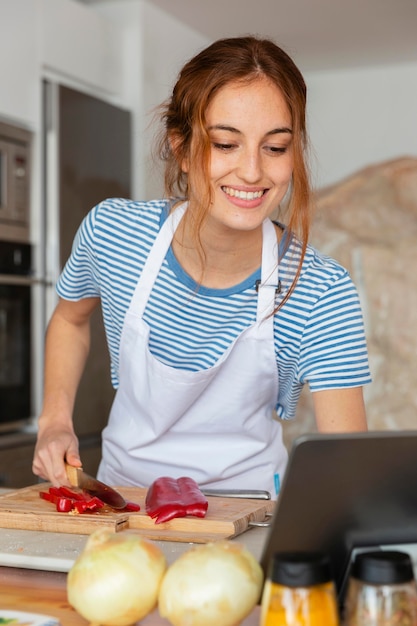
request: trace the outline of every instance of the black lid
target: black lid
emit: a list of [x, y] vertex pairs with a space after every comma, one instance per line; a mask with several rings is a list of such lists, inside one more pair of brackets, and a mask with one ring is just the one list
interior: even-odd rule
[[274, 554], [270, 568], [270, 578], [273, 582], [290, 587], [307, 587], [328, 582], [332, 580], [329, 559], [324, 555], [320, 553], [286, 552]]
[[351, 573], [353, 577], [367, 583], [376, 584], [398, 584], [412, 581], [414, 578], [413, 566], [409, 554], [398, 551], [382, 551], [377, 551], [365, 552], [357, 554], [353, 563]]

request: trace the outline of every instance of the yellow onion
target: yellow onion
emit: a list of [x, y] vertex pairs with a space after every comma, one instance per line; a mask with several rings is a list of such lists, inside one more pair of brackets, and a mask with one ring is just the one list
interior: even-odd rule
[[219, 541], [195, 547], [181, 555], [168, 569], [163, 579], [159, 593], [159, 611], [161, 616], [166, 618], [175, 626], [234, 626], [240, 623], [252, 610], [258, 602], [262, 588], [263, 574], [261, 567], [252, 554], [244, 546], [228, 541]]
[[156, 607], [160, 584], [167, 567], [165, 557], [160, 549], [153, 543], [133, 534], [117, 534], [101, 529], [91, 534], [83, 551], [76, 560], [68, 573], [67, 584], [68, 603], [82, 616], [91, 622], [105, 626], [129, 626], [141, 619]]

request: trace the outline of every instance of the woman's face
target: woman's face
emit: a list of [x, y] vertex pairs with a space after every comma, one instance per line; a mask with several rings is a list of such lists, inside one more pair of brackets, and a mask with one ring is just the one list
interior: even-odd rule
[[291, 116], [285, 101], [279, 89], [266, 78], [260, 78], [247, 84], [235, 82], [225, 86], [216, 95], [208, 107], [206, 114], [207, 129], [211, 140], [210, 179], [212, 194], [212, 204], [208, 219], [233, 230], [253, 230], [260, 226], [264, 219], [274, 212], [285, 195], [292, 177], [293, 165], [292, 132]]

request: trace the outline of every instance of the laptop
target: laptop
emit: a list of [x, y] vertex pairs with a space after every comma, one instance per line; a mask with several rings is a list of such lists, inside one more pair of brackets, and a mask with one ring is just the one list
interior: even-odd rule
[[324, 552], [330, 559], [339, 600], [343, 601], [352, 556], [357, 550], [387, 546], [417, 543], [417, 431], [378, 431], [362, 433], [336, 434], [316, 434], [299, 437], [293, 443], [284, 479], [261, 558], [261, 564], [266, 576], [271, 557], [275, 552], [290, 551]]

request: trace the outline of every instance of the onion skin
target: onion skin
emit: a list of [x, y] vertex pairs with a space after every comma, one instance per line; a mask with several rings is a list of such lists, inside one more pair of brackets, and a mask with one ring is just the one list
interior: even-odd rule
[[90, 535], [84, 550], [79, 556], [68, 573], [67, 582], [68, 602], [80, 615], [90, 622], [104, 626], [130, 626], [144, 617], [156, 607], [160, 585], [167, 567], [165, 557], [160, 549], [154, 544], [134, 534], [121, 535], [101, 529]]
[[168, 569], [162, 582], [159, 593], [159, 614], [169, 620], [173, 626], [236, 626], [253, 610], [260, 597], [263, 581], [263, 572], [255, 558], [244, 546], [228, 541], [220, 541], [198, 546], [181, 555]]

